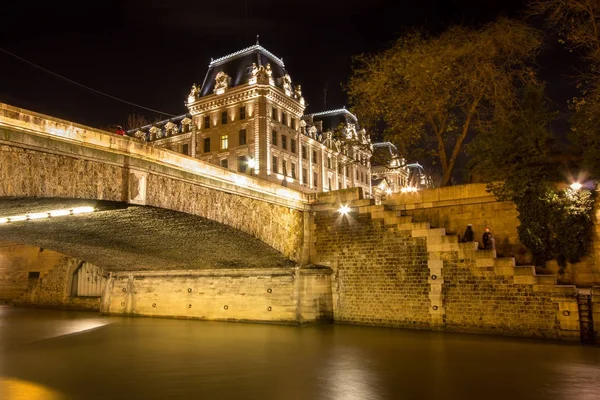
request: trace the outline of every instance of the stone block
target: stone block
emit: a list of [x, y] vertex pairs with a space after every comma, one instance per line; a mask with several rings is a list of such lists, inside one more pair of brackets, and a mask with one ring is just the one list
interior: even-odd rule
[[476, 262], [476, 266], [480, 268], [483, 267], [494, 267], [495, 265], [495, 259], [493, 258], [481, 258], [475, 260]]
[[457, 243], [444, 243], [442, 244], [428, 244], [427, 247], [427, 251], [430, 252], [441, 252], [454, 251], [458, 251], [459, 249], [459, 244]]
[[534, 276], [535, 274], [535, 267], [533, 266], [518, 266], [514, 268], [515, 273], [515, 277], [520, 276]]
[[407, 223], [403, 221], [404, 217], [399, 217], [400, 220], [398, 225], [398, 229], [401, 230], [417, 230], [430, 229], [430, 223], [428, 222], [411, 222]]
[[428, 244], [434, 244], [453, 243], [458, 243], [458, 237], [455, 235], [447, 235], [445, 236], [428, 236], [427, 238]]
[[446, 232], [444, 228], [436, 228], [432, 229], [417, 229], [412, 231], [411, 234], [412, 237], [422, 237], [439, 236], [443, 236], [447, 233]]

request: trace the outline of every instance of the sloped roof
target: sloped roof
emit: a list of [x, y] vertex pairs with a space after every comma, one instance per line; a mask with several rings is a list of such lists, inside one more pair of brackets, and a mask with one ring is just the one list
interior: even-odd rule
[[255, 63], [257, 67], [269, 65], [271, 65], [273, 79], [278, 87], [282, 86], [281, 78], [287, 73], [283, 61], [261, 46], [257, 44], [211, 61], [209, 65], [208, 70], [200, 90], [200, 97], [213, 94], [215, 86], [215, 79], [217, 74], [222, 71], [226, 73], [231, 79], [229, 87], [235, 87], [242, 84], [247, 83], [251, 72], [252, 64]]
[[319, 112], [311, 114], [307, 114], [306, 117], [312, 117], [313, 121], [322, 121], [323, 125], [323, 131], [327, 131], [336, 129], [341, 123], [348, 124], [348, 123], [355, 124], [359, 123], [357, 117], [350, 112], [344, 108], [338, 109]]

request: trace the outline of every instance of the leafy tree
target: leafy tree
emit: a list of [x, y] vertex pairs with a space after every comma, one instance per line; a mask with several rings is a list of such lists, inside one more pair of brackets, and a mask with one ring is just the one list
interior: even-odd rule
[[586, 189], [575, 191], [571, 189], [558, 189], [555, 183], [561, 179], [560, 166], [555, 156], [557, 144], [550, 129], [550, 124], [557, 114], [550, 111], [550, 106], [544, 96], [544, 87], [530, 85], [522, 89], [520, 98], [515, 107], [509, 114], [490, 126], [488, 134], [478, 136], [469, 147], [475, 170], [489, 182], [488, 189], [501, 200], [511, 200], [516, 204], [519, 215], [520, 224], [518, 231], [520, 242], [531, 251], [536, 265], [545, 265], [546, 261], [556, 259], [561, 267], [565, 267], [567, 262], [576, 262], [588, 252], [593, 226], [592, 216], [595, 191]]
[[347, 87], [348, 95], [362, 123], [371, 129], [382, 129], [385, 137], [396, 144], [404, 154], [412, 154], [420, 157], [431, 156], [438, 161], [442, 171], [442, 185], [448, 185], [451, 181], [452, 173], [469, 133], [479, 133], [489, 121], [505, 114], [502, 110], [514, 108], [517, 87], [525, 82], [535, 81], [535, 77], [528, 63], [537, 55], [540, 39], [538, 32], [518, 21], [502, 19], [478, 29], [456, 26], [438, 36], [430, 36], [420, 32], [412, 32], [404, 35], [390, 48], [378, 54], [370, 55], [360, 55], [354, 58], [353, 72]]
[[582, 157], [583, 166], [597, 178], [600, 174], [600, 38], [600, 0], [532, 0], [529, 4], [531, 14], [545, 16], [550, 26], [558, 29], [560, 36], [560, 41], [571, 51], [579, 55], [585, 64], [584, 68], [579, 70], [577, 74], [580, 96], [573, 99], [570, 105], [575, 114], [572, 120], [572, 141]]

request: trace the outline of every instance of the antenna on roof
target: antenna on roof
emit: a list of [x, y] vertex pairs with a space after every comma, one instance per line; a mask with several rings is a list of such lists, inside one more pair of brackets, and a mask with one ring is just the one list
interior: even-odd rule
[[256, 45], [259, 45], [259, 34], [257, 34], [256, 39]]
[[245, 0], [245, 28], [244, 26], [245, 32], [245, 47], [249, 46], [248, 45], [248, 34], [247, 30], [248, 26], [248, 7], [247, 0]]

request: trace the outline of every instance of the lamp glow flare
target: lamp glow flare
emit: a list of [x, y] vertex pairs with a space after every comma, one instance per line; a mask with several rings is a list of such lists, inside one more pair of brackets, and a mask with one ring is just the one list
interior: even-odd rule
[[71, 215], [75, 215], [94, 212], [96, 209], [90, 206], [83, 206], [70, 209], [63, 209], [47, 211], [48, 212], [31, 213], [23, 215], [12, 216], [6, 217], [0, 217], [0, 224], [24, 221], [47, 218]]
[[571, 189], [575, 191], [577, 191], [581, 189], [582, 188], [582, 184], [578, 182], [573, 182], [570, 186]]
[[342, 205], [338, 210], [338, 212], [342, 215], [346, 215], [352, 210], [346, 205]]

